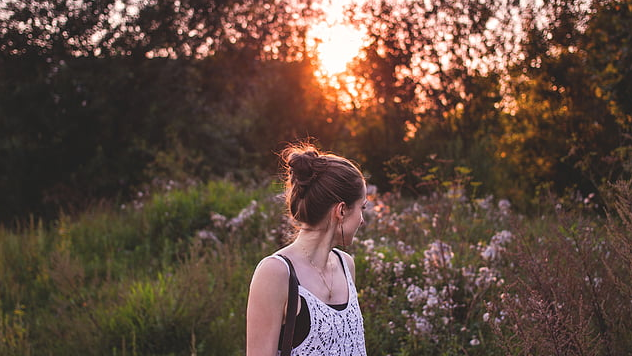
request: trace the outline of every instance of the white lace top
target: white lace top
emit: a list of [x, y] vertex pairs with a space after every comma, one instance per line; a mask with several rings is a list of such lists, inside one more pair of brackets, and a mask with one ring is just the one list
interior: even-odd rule
[[[306, 301], [310, 316], [310, 331], [304, 341], [292, 350], [291, 356], [366, 356], [363, 320], [357, 297], [357, 292], [344, 256], [342, 259], [349, 292], [347, 307], [339, 311], [331, 307], [319, 299], [308, 290], [299, 284], [299, 293]], [[277, 258], [287, 264], [280, 256], [273, 256]]]

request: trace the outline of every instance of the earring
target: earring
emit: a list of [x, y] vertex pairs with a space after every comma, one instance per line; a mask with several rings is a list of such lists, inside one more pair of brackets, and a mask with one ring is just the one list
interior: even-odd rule
[[340, 224], [341, 230], [342, 242], [343, 248], [346, 248], [345, 240], [344, 236], [344, 232], [343, 225], [342, 223]]

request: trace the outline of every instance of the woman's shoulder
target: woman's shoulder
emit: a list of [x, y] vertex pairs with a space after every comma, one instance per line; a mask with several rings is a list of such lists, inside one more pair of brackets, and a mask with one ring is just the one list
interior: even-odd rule
[[289, 267], [282, 257], [278, 254], [274, 254], [265, 257], [261, 259], [257, 266], [255, 270], [255, 274], [275, 275], [282, 276], [282, 275], [289, 276]]
[[288, 267], [283, 260], [272, 255], [266, 257], [261, 260], [255, 269], [252, 278], [250, 288], [251, 296], [260, 297], [270, 302], [275, 301], [281, 303], [285, 301], [282, 297], [286, 297], [286, 294], [278, 293], [279, 290], [283, 290], [288, 288], [289, 280], [289, 271]]

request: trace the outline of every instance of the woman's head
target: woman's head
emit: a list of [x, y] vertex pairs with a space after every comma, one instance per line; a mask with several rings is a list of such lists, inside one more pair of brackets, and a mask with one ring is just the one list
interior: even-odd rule
[[363, 175], [355, 165], [345, 158], [331, 154], [320, 154], [317, 149], [311, 146], [293, 146], [285, 150], [283, 154], [287, 176], [286, 181], [286, 200], [290, 214], [296, 221], [314, 226], [321, 222], [329, 211], [335, 204], [343, 202], [349, 207], [356, 203], [363, 197], [365, 180]]

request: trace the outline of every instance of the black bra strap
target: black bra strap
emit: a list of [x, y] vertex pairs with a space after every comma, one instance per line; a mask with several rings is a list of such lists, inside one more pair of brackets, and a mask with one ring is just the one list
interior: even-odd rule
[[294, 268], [289, 258], [279, 254], [286, 262], [288, 264], [290, 272], [289, 281], [288, 300], [283, 338], [282, 343], [281, 356], [289, 356], [292, 348], [293, 335], [295, 326], [298, 296], [298, 282]]
[[343, 273], [346, 277], [345, 264], [343, 261], [343, 256], [335, 249], [331, 250], [336, 254], [340, 261], [342, 267]]

